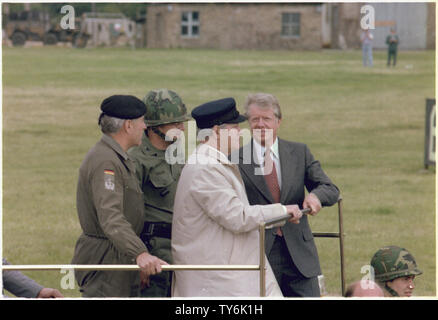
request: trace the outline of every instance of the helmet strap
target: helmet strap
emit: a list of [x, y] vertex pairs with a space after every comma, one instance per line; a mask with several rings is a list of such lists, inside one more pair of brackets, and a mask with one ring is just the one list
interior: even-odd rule
[[388, 286], [387, 282], [385, 282], [385, 287], [384, 285], [385, 290], [387, 290], [392, 296], [397, 297], [399, 296], [397, 292]]
[[166, 141], [166, 135], [159, 130], [158, 127], [159, 126], [154, 126], [150, 128], [152, 129], [151, 130], [156, 134], [162, 139], [165, 141]]

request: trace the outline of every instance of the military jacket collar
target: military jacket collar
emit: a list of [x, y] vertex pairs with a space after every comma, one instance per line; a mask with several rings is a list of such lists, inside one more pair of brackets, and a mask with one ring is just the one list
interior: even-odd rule
[[153, 155], [160, 156], [164, 157], [165, 151], [166, 150], [161, 150], [155, 147], [151, 142], [146, 134], [143, 134], [141, 147], [143, 152], [149, 154]]
[[106, 144], [118, 154], [126, 161], [128, 160], [128, 155], [122, 148], [117, 141], [116, 141], [110, 136], [106, 134], [103, 134], [101, 141]]

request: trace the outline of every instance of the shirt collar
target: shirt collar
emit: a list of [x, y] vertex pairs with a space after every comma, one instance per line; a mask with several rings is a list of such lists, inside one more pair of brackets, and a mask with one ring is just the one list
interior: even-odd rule
[[[265, 152], [265, 147], [261, 145], [255, 140], [257, 139], [253, 139], [253, 143], [255, 151], [256, 156], [259, 157], [260, 155], [262, 158]], [[279, 158], [278, 139], [278, 137], [277, 136], [272, 146], [271, 147], [271, 151], [278, 160]]]

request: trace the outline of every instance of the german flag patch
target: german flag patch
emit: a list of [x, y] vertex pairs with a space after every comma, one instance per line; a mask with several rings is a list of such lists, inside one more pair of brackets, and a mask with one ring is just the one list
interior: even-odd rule
[[114, 179], [115, 174], [113, 170], [105, 169], [104, 172], [104, 185], [105, 189], [109, 190], [114, 191], [115, 186]]

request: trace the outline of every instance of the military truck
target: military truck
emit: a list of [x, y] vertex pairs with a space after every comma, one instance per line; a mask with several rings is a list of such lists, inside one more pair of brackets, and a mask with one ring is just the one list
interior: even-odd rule
[[12, 12], [8, 15], [3, 15], [3, 30], [8, 39], [12, 42], [13, 46], [23, 46], [28, 41], [42, 41], [46, 45], [54, 45], [60, 42], [71, 42], [74, 47], [82, 48], [86, 46], [89, 36], [87, 33], [81, 31], [80, 22], [80, 18], [75, 19], [76, 26], [73, 30], [67, 29], [63, 29], [57, 19], [51, 19], [47, 12], [36, 10], [27, 10], [19, 12]]

